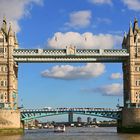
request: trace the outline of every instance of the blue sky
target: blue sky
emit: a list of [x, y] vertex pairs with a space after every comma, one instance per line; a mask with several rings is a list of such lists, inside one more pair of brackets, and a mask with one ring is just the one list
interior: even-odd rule
[[[134, 17], [140, 18], [140, 0], [73, 0], [68, 1], [66, 0], [25, 0], [21, 1], [17, 0], [0, 0], [0, 22], [4, 14], [7, 18], [8, 22], [12, 21], [13, 28], [17, 33], [20, 48], [65, 48], [66, 45], [75, 45], [79, 48], [121, 48], [121, 43], [124, 31], [128, 32], [129, 22], [134, 20]], [[19, 64], [19, 105], [23, 104], [25, 108], [41, 108], [46, 106], [57, 107], [108, 107], [115, 108], [119, 98], [121, 104], [123, 103], [122, 92], [122, 64], [86, 64], [84, 63], [80, 64], [62, 63], [64, 64], [56, 63], [37, 63], [35, 64]]]

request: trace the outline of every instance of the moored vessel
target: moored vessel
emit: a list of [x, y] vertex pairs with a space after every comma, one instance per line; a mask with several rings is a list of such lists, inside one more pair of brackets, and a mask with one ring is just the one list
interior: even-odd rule
[[66, 128], [65, 130], [65, 125], [61, 125], [63, 126], [54, 126], [54, 132], [65, 132]]

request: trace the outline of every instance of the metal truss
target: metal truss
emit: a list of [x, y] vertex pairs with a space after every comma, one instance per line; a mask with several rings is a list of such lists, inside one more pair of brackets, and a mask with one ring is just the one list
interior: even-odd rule
[[67, 114], [71, 112], [74, 114], [86, 115], [91, 116], [95, 116], [107, 118], [116, 119], [120, 119], [121, 117], [121, 110], [116, 109], [104, 108], [57, 108], [55, 109], [31, 109], [21, 110], [21, 119], [22, 121], [35, 119], [49, 116], [62, 115]]

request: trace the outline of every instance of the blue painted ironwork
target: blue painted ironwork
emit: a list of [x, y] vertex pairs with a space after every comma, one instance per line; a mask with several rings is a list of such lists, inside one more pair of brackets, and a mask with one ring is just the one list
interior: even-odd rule
[[29, 109], [21, 110], [21, 120], [25, 121], [26, 120], [30, 120], [44, 117], [49, 116], [62, 115], [67, 114], [71, 112], [74, 114], [86, 115], [91, 116], [95, 116], [108, 118], [115, 119], [120, 119], [121, 117], [121, 110], [119, 109], [102, 108], [55, 108], [47, 109], [43, 108], [45, 109]]

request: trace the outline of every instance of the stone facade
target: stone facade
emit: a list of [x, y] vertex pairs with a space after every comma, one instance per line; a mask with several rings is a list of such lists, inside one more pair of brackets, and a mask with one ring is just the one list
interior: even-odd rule
[[22, 128], [20, 120], [20, 111], [18, 110], [0, 110], [0, 129], [4, 129], [17, 128]]
[[129, 54], [129, 59], [125, 62], [123, 63], [124, 85], [124, 107], [138, 107], [140, 104], [140, 30], [138, 26], [138, 22], [137, 19], [135, 19], [133, 28], [131, 24], [130, 25], [130, 26], [128, 34], [124, 36], [124, 39], [122, 45], [123, 48], [127, 49], [130, 55]]
[[122, 112], [122, 117], [125, 118], [122, 123], [123, 128], [124, 127], [128, 126], [126, 127], [139, 126], [140, 128], [140, 109], [138, 108], [128, 108], [130, 109], [124, 108]]
[[121, 119], [119, 120], [118, 121], [117, 132], [122, 133], [140, 133], [140, 108], [123, 108], [122, 111]]
[[7, 28], [7, 24], [5, 18], [3, 21], [3, 24], [0, 30], [0, 66], [0, 108], [17, 109], [17, 94], [18, 96], [17, 89], [17, 77], [18, 65], [14, 62], [13, 57], [13, 50], [14, 48], [18, 48], [18, 45], [15, 34], [12, 30], [12, 26], [10, 24], [8, 31]]
[[17, 86], [18, 79], [17, 81], [18, 66], [16, 62], [14, 61], [13, 56], [13, 49], [18, 48], [18, 45], [17, 40], [15, 34], [12, 30], [12, 26], [10, 24], [9, 26], [9, 30], [7, 27], [7, 23], [5, 19], [3, 19], [3, 24], [0, 30], [0, 135], [7, 134], [21, 134], [23, 131], [23, 126], [21, 125], [20, 114], [20, 110], [18, 110], [17, 99], [18, 92], [17, 91], [18, 87]]
[[133, 27], [132, 26], [131, 22], [130, 25], [129, 31], [127, 35], [125, 34], [122, 45], [123, 48], [128, 50], [129, 54], [128, 60], [126, 60], [123, 64], [123, 69], [124, 93], [124, 106], [122, 109], [121, 115], [121, 119], [119, 120], [118, 121], [118, 125], [117, 130], [118, 132], [131, 133], [140, 133], [140, 28], [138, 27], [138, 23], [137, 19], [135, 19]]

